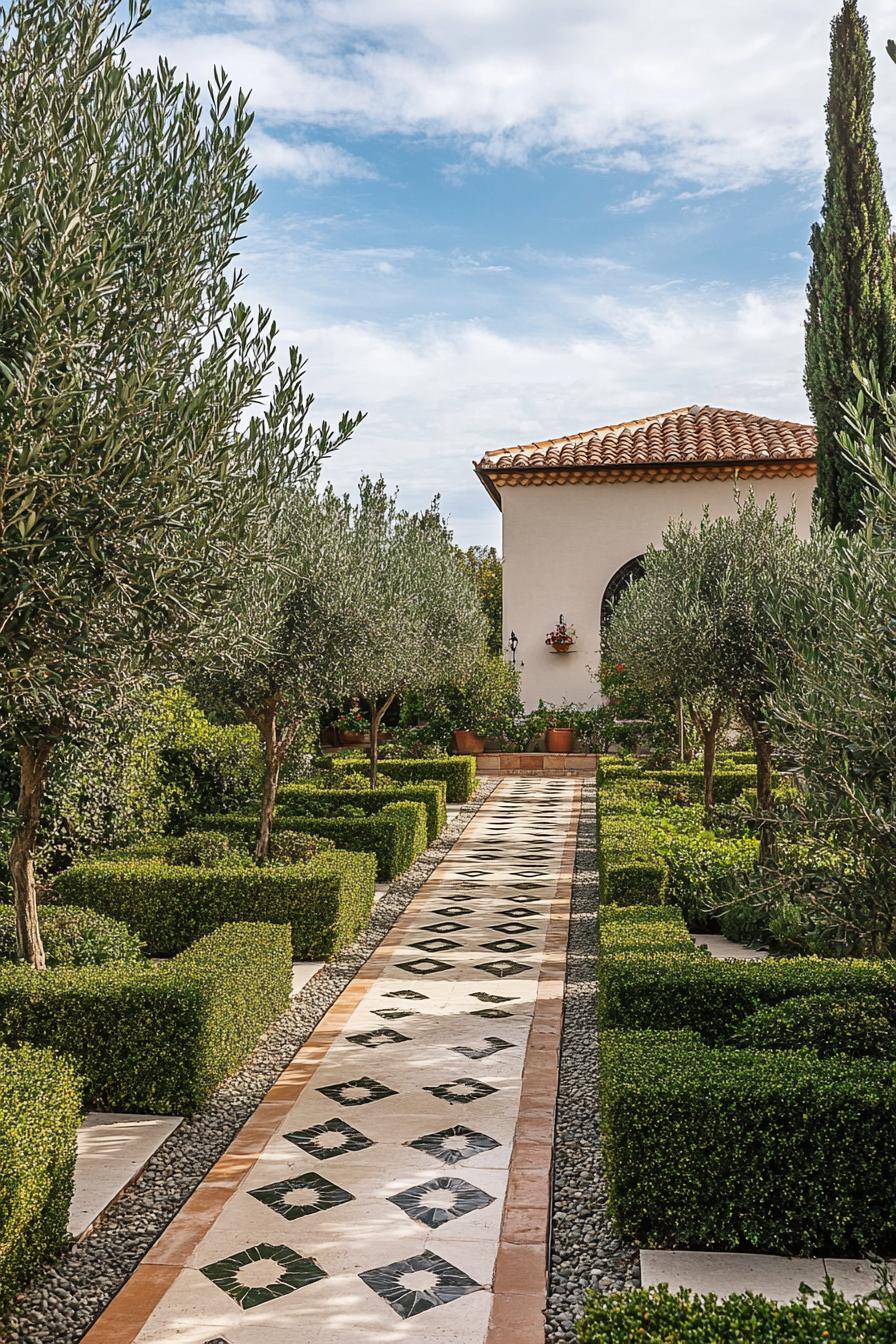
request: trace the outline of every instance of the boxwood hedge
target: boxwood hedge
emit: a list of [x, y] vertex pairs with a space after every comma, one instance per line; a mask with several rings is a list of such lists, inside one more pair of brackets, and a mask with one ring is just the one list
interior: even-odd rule
[[[425, 759], [387, 759], [379, 762], [378, 769], [384, 777], [403, 783], [420, 783], [435, 780], [445, 781], [447, 789], [447, 803], [460, 804], [468, 801], [474, 794], [476, 787], [476, 757], [459, 755]], [[365, 758], [353, 757], [331, 757], [333, 771], [365, 771], [369, 763]]]
[[[429, 782], [382, 788], [376, 790], [323, 788], [318, 785], [300, 783], [282, 786], [278, 793], [278, 815], [282, 825], [292, 825], [292, 816], [327, 815], [340, 807], [351, 806], [372, 816], [395, 802], [406, 801], [424, 803], [427, 817], [427, 839], [430, 844], [438, 837], [446, 822], [446, 786], [444, 781], [434, 780]], [[334, 778], [338, 778], [338, 772], [334, 772]]]
[[[340, 849], [371, 853], [376, 857], [378, 880], [388, 880], [405, 871], [427, 846], [427, 819], [424, 804], [412, 801], [391, 802], [372, 815], [357, 817], [317, 817], [279, 811], [275, 817], [274, 833], [284, 829], [330, 838]], [[257, 829], [257, 818], [250, 816], [226, 814], [201, 817], [193, 823], [197, 828], [222, 832], [240, 840], [247, 846], [254, 840]]]
[[199, 1108], [213, 1091], [253, 1050], [261, 1033], [288, 1005], [291, 986], [290, 932], [283, 924], [226, 924], [166, 964], [108, 964], [96, 967], [55, 969], [38, 972], [26, 965], [0, 967], [0, 1037], [8, 1044], [27, 1042], [50, 1048], [67, 1058], [82, 1080], [87, 1107], [122, 1111], [187, 1114]]
[[0, 1046], [0, 1308], [7, 1306], [15, 1294], [44, 1260], [56, 1253], [65, 1242], [69, 1207], [72, 1195], [77, 1130], [81, 1119], [81, 1092], [73, 1069], [50, 1052], [27, 1045], [15, 1050]]
[[605, 1031], [601, 1045], [602, 1128], [610, 1210], [622, 1233], [642, 1245], [718, 1249], [748, 1248], [804, 1254], [889, 1252], [896, 1244], [896, 1064], [842, 1057], [823, 1059], [809, 1051], [767, 1051], [707, 1046], [693, 1031]]
[[261, 921], [290, 925], [294, 958], [306, 960], [326, 960], [352, 940], [371, 915], [376, 876], [376, 860], [372, 854], [336, 851], [319, 854], [306, 863], [261, 868], [248, 864], [204, 868], [172, 865], [161, 857], [115, 857], [79, 862], [55, 878], [54, 889], [60, 901], [86, 906], [121, 919], [142, 936], [150, 956], [167, 957], [182, 951], [198, 938], [231, 921]]
[[713, 1296], [700, 1297], [684, 1290], [674, 1294], [665, 1286], [619, 1293], [591, 1293], [586, 1300], [584, 1313], [577, 1326], [579, 1344], [689, 1344], [889, 1344], [896, 1336], [896, 1301], [887, 1298], [879, 1305], [864, 1301], [852, 1303], [838, 1293], [827, 1291], [819, 1297], [784, 1305], [753, 1294], [733, 1295], [721, 1300]]

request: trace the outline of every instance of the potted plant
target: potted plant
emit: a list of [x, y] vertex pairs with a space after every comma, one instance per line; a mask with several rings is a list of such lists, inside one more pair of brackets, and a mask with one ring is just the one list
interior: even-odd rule
[[568, 654], [576, 642], [576, 630], [571, 624], [564, 622], [562, 613], [557, 624], [545, 637], [545, 644], [551, 648], [553, 652], [560, 654]]
[[339, 739], [339, 744], [343, 746], [370, 745], [370, 722], [364, 715], [357, 701], [354, 701], [349, 709], [345, 711], [335, 720], [334, 727]]
[[485, 738], [469, 729], [453, 729], [452, 734], [452, 746], [455, 753], [462, 755], [475, 755], [482, 754], [485, 750]]
[[545, 745], [547, 753], [560, 753], [567, 754], [573, 751], [574, 735], [574, 728], [569, 725], [562, 712], [551, 716], [550, 722], [545, 731]]
[[480, 754], [487, 749], [489, 741], [500, 744], [514, 737], [515, 722], [523, 714], [518, 692], [518, 673], [498, 655], [488, 657], [474, 665], [462, 686], [454, 690], [451, 696], [451, 705], [455, 724], [463, 724], [452, 731], [452, 743], [455, 751], [461, 754]]

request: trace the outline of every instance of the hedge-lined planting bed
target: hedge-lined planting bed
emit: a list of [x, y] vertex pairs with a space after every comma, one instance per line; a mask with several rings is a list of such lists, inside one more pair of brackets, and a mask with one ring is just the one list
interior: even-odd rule
[[[300, 783], [282, 786], [278, 793], [278, 816], [282, 827], [291, 826], [293, 816], [329, 815], [334, 811], [344, 807], [352, 807], [373, 816], [395, 802], [406, 801], [422, 803], [426, 810], [427, 840], [431, 844], [439, 835], [447, 822], [446, 801], [446, 785], [444, 781], [434, 780], [429, 782], [382, 788], [377, 790], [328, 788], [324, 789], [317, 785]], [[338, 772], [334, 772], [334, 779], [338, 779]]]
[[[417, 760], [397, 760], [387, 759], [378, 763], [378, 771], [383, 777], [403, 783], [420, 783], [436, 780], [446, 783], [448, 804], [460, 804], [469, 801], [476, 789], [476, 757], [459, 755]], [[344, 771], [363, 772], [369, 768], [369, 762], [363, 757], [337, 757], [329, 758], [334, 772]]]
[[707, 1046], [694, 1031], [610, 1031], [603, 1034], [601, 1060], [602, 1116], [610, 1209], [623, 1234], [644, 1245], [715, 1249], [749, 1248], [803, 1254], [884, 1252], [896, 1249], [896, 1063], [844, 1058], [820, 1059], [809, 1051], [769, 1051]]
[[77, 1130], [81, 1119], [81, 1091], [73, 1069], [50, 1052], [26, 1046], [13, 1050], [0, 1046], [0, 1308], [5, 1308], [18, 1290], [44, 1260], [55, 1254], [65, 1242], [69, 1207], [72, 1195]]
[[783, 1305], [752, 1294], [734, 1295], [721, 1300], [712, 1296], [700, 1297], [684, 1291], [674, 1294], [664, 1287], [616, 1294], [591, 1294], [578, 1327], [579, 1344], [796, 1344], [890, 1344], [896, 1336], [896, 1301], [887, 1301], [879, 1305], [866, 1302], [850, 1303], [841, 1294], [826, 1292], [823, 1297]]
[[188, 1114], [198, 1109], [213, 1091], [253, 1050], [261, 1033], [288, 1005], [291, 986], [290, 932], [283, 924], [243, 923], [223, 926], [165, 965], [112, 963], [90, 968], [63, 968], [38, 972], [25, 965], [0, 967], [0, 1034], [7, 1044], [31, 1043], [50, 1048], [68, 1059], [83, 1082], [85, 1103], [89, 1108], [154, 1113]]
[[377, 862], [372, 854], [337, 851], [319, 854], [307, 862], [288, 866], [220, 865], [204, 868], [169, 864], [163, 857], [117, 857], [79, 862], [57, 877], [53, 887], [60, 901], [89, 907], [123, 920], [142, 936], [149, 956], [168, 957], [182, 951], [198, 938], [232, 921], [259, 921], [290, 925], [293, 957], [303, 960], [326, 960], [346, 945], [368, 921], [373, 904]]
[[[376, 856], [377, 880], [388, 880], [404, 872], [427, 846], [427, 819], [425, 806], [421, 802], [392, 801], [372, 815], [357, 817], [316, 817], [277, 811], [275, 815], [274, 832], [288, 830], [331, 839], [339, 849], [370, 853]], [[229, 814], [199, 817], [194, 823], [195, 829], [222, 832], [247, 847], [255, 840], [258, 824], [257, 817]]]

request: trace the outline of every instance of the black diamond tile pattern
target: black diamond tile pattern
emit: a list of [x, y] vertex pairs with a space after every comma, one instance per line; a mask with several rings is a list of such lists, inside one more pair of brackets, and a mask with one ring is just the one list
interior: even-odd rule
[[424, 957], [415, 959], [413, 961], [396, 963], [398, 969], [404, 970], [416, 975], [423, 975], [432, 974], [451, 968], [450, 964], [433, 958]]
[[429, 953], [443, 952], [461, 947], [461, 943], [455, 940], [439, 937], [435, 937], [423, 941], [410, 944], [411, 947]]
[[[418, 1255], [361, 1273], [360, 1278], [375, 1292], [389, 1304], [399, 1317], [407, 1319], [482, 1289], [472, 1278], [431, 1251], [424, 1251]], [[414, 1286], [414, 1280], [425, 1274], [436, 1278], [433, 1286]]]
[[469, 915], [469, 912], [465, 906], [459, 906], [455, 905], [453, 906], [443, 907], [435, 910], [436, 914], [450, 918]]
[[461, 1045], [453, 1047], [455, 1051], [470, 1059], [477, 1060], [483, 1059], [501, 1051], [511, 1048], [513, 1044], [496, 1037], [487, 1037], [485, 1043], [479, 1046], [473, 1046]]
[[479, 1017], [485, 1019], [506, 1019], [513, 1016], [512, 1012], [502, 1009], [492, 1007], [474, 1010], [473, 1009], [470, 1015]]
[[[249, 1191], [250, 1195], [290, 1221], [332, 1208], [352, 1200], [353, 1196], [318, 1173], [310, 1172], [297, 1177], [283, 1180]], [[290, 1195], [300, 1196], [290, 1199]]]
[[476, 969], [481, 970], [498, 978], [504, 978], [520, 973], [529, 969], [526, 965], [508, 959], [478, 965]]
[[349, 1035], [345, 1036], [347, 1040], [371, 1049], [375, 1049], [388, 1044], [397, 1044], [411, 1039], [389, 1027], [384, 1027], [367, 1032]]
[[402, 989], [388, 992], [384, 997], [393, 998], [402, 998], [416, 1000], [426, 1000], [429, 996], [412, 989]]
[[470, 996], [480, 1001], [493, 1004], [513, 1002], [517, 1001], [515, 996], [507, 996], [497, 995], [482, 991], [475, 991]]
[[284, 1135], [287, 1139], [305, 1151], [321, 1160], [329, 1159], [345, 1152], [357, 1152], [372, 1146], [372, 1141], [338, 1117], [301, 1131], [297, 1131]]
[[423, 1088], [440, 1099], [452, 1103], [466, 1104], [483, 1098], [496, 1092], [496, 1088], [479, 1080], [471, 1078], [460, 1078], [451, 1082]]
[[392, 1203], [419, 1222], [434, 1229], [465, 1215], [483, 1208], [494, 1202], [493, 1197], [458, 1177], [439, 1177], [388, 1198]]
[[342, 1106], [355, 1106], [367, 1104], [396, 1094], [395, 1090], [369, 1077], [365, 1076], [360, 1078], [315, 1089]]
[[430, 932], [444, 934], [463, 930], [467, 928], [467, 925], [455, 921], [449, 920], [440, 923], [424, 926], [425, 931]]
[[373, 1014], [378, 1016], [387, 1020], [399, 1020], [411, 1016], [416, 1015], [416, 1010], [394, 1008], [372, 1009]]
[[[236, 1301], [242, 1309], [247, 1310], [286, 1295], [326, 1277], [325, 1272], [313, 1259], [301, 1256], [287, 1246], [261, 1243], [202, 1268], [201, 1272], [218, 1287]], [[254, 1262], [273, 1260], [282, 1269], [278, 1277], [272, 1269], [272, 1281], [263, 1287], [245, 1287], [238, 1278], [240, 1270]]]
[[482, 947], [487, 950], [503, 953], [518, 952], [524, 950], [532, 950], [532, 944], [526, 943], [514, 938], [505, 938], [497, 941], [482, 944]]
[[532, 925], [517, 921], [511, 921], [506, 923], [489, 926], [494, 930], [508, 935], [525, 933], [529, 934], [537, 932]]
[[464, 1126], [455, 1126], [448, 1129], [424, 1136], [410, 1142], [406, 1145], [437, 1158], [447, 1165], [454, 1165], [479, 1153], [490, 1151], [500, 1146], [499, 1142], [486, 1135], [469, 1129]]

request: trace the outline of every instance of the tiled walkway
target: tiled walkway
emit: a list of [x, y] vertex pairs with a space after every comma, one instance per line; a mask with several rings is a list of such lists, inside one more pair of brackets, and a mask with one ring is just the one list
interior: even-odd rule
[[428, 1344], [542, 1344], [551, 1147], [561, 1024], [566, 935], [580, 785], [567, 779], [503, 780], [375, 953], [326, 1016], [234, 1141], [85, 1338], [85, 1344], [380, 1344], [404, 1340]]

